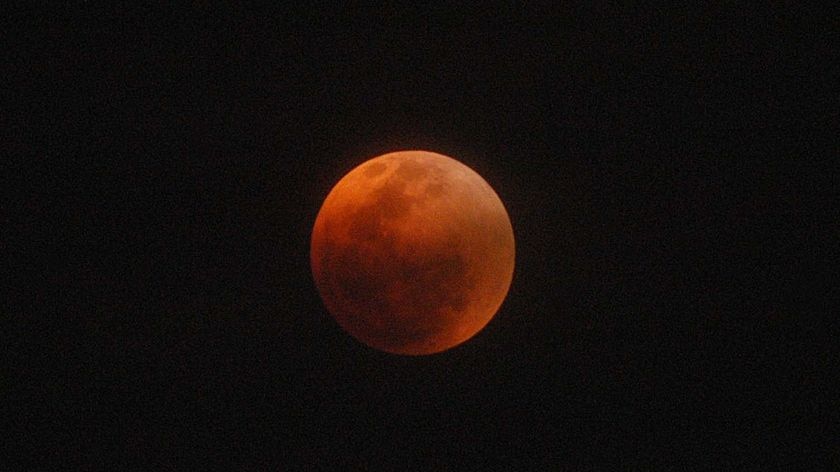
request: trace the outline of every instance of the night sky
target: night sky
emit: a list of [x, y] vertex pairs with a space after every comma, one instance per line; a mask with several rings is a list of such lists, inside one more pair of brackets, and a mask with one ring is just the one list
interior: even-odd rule
[[[407, 470], [588, 470], [783, 469], [839, 463], [838, 409], [828, 409], [831, 368], [839, 362], [828, 329], [828, 306], [837, 302], [837, 270], [823, 255], [837, 242], [836, 215], [821, 210], [835, 194], [837, 144], [819, 137], [837, 124], [838, 64], [827, 57], [828, 15], [794, 8], [762, 12], [708, 7], [666, 11], [561, 6], [474, 10], [350, 8], [308, 4], [297, 9], [199, 6], [171, 9], [76, 7], [69, 11], [14, 9], [3, 15], [2, 196], [3, 285], [0, 402], [5, 470], [59, 465], [74, 470]], [[509, 212], [516, 239], [516, 269], [508, 297], [491, 323], [469, 342], [429, 357], [399, 357], [368, 348], [341, 331], [321, 303], [309, 268], [309, 239], [317, 211], [333, 184], [370, 157], [401, 149], [425, 149], [454, 157], [474, 169], [495, 189]]]

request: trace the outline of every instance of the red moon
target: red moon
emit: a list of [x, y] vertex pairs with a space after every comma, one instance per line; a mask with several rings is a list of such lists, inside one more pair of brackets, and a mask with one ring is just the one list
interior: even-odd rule
[[394, 354], [423, 355], [444, 351], [464, 342], [481, 330], [497, 312], [509, 290], [514, 270], [514, 235], [508, 215], [501, 201], [489, 184], [470, 168], [450, 157], [427, 151], [401, 151], [382, 155], [362, 163], [341, 179], [329, 193], [316, 218], [311, 239], [311, 264], [315, 282], [326, 307], [343, 329], [368, 346]]

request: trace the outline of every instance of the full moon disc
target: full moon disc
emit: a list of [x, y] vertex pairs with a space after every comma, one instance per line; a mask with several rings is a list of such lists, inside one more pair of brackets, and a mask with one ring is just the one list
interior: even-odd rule
[[394, 354], [423, 355], [444, 351], [469, 339], [484, 327], [497, 312], [508, 292], [513, 276], [515, 247], [512, 226], [503, 204], [489, 184], [470, 168], [447, 156], [425, 151], [401, 151], [382, 155], [362, 163], [341, 179], [329, 193], [316, 218], [311, 239], [311, 264], [315, 283], [327, 309], [344, 330], [366, 345]]

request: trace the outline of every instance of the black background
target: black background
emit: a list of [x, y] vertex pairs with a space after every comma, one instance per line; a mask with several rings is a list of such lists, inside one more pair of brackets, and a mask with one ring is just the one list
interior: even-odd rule
[[[836, 123], [838, 66], [827, 53], [828, 14], [795, 8], [766, 11], [705, 7], [669, 11], [560, 6], [477, 10], [346, 8], [311, 4], [297, 10], [246, 6], [164, 9], [75, 7], [70, 11], [13, 9], [4, 15], [3, 235], [8, 296], [3, 296], [3, 443], [11, 469], [58, 466], [89, 470], [225, 468], [241, 470], [342, 469], [590, 470], [619, 465], [635, 469], [760, 469], [838, 463], [837, 409], [828, 409], [829, 368], [837, 363], [824, 314], [836, 299], [837, 272], [823, 257], [836, 241], [824, 203], [835, 196], [837, 146], [819, 137]], [[335, 181], [367, 158], [398, 149], [426, 149], [453, 156], [476, 170], [494, 187], [509, 211], [517, 241], [516, 271], [508, 297], [494, 320], [470, 342], [437, 356], [401, 357], [370, 350], [339, 330], [321, 304], [309, 271], [308, 239], [319, 206]]]

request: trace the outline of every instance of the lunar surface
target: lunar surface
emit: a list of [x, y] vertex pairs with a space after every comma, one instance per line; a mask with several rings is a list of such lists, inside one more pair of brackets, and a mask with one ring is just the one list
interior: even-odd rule
[[315, 282], [326, 307], [343, 329], [368, 346], [394, 354], [421, 355], [445, 351], [471, 338], [487, 324], [499, 309], [511, 284], [514, 266], [514, 238], [511, 224], [502, 202], [487, 182], [465, 165], [444, 155], [423, 151], [402, 151], [382, 155], [361, 164], [341, 179], [329, 193], [316, 218], [311, 241], [311, 264]]

